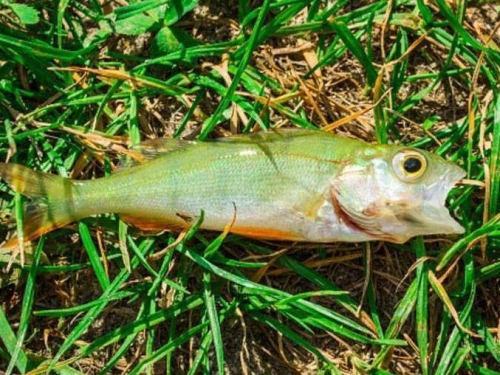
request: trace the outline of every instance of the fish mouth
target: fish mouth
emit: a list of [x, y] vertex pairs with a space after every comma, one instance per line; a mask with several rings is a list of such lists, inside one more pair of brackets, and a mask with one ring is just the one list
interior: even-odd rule
[[418, 207], [414, 207], [412, 210], [406, 211], [401, 215], [401, 219], [409, 224], [409, 227], [415, 231], [415, 235], [448, 234], [460, 234], [464, 233], [464, 229], [450, 214], [445, 205], [447, 196], [451, 190], [465, 175], [465, 170], [453, 165], [438, 181], [428, 187], [424, 193], [422, 204]]

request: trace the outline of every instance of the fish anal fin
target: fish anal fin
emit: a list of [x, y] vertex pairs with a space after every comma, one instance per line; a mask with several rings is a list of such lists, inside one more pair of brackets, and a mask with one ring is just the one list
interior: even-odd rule
[[179, 223], [173, 223], [162, 220], [151, 218], [138, 217], [126, 215], [120, 215], [121, 219], [127, 223], [143, 231], [160, 231], [167, 230], [176, 231], [184, 229], [186, 226]]
[[[151, 218], [138, 217], [126, 215], [121, 215], [121, 219], [127, 223], [143, 231], [147, 232], [168, 230], [173, 231], [179, 231], [188, 228], [190, 225], [189, 221], [181, 222], [170, 222], [163, 220]], [[303, 240], [301, 237], [294, 233], [266, 228], [256, 227], [236, 227], [232, 226], [229, 232], [236, 234], [257, 239], [276, 240], [299, 241]]]

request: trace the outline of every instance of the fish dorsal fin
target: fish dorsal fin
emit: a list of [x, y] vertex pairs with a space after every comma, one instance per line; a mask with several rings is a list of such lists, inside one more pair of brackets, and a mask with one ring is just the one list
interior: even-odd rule
[[142, 142], [138, 145], [131, 148], [133, 151], [137, 152], [143, 156], [147, 160], [151, 160], [168, 153], [196, 144], [196, 141], [192, 141], [172, 138], [158, 138], [156, 139], [152, 139]]
[[151, 139], [140, 143], [139, 145], [131, 147], [128, 155], [118, 162], [117, 171], [147, 162], [169, 153], [179, 150], [192, 145], [196, 144], [196, 141], [191, 141], [172, 138], [159, 138], [155, 139]]
[[242, 144], [259, 144], [263, 145], [277, 141], [291, 140], [298, 137], [306, 137], [315, 136], [321, 133], [320, 131], [314, 131], [307, 129], [281, 129], [277, 130], [263, 131], [260, 132], [234, 135], [227, 137], [216, 138], [205, 142], [201, 142], [171, 138], [160, 138], [147, 140], [129, 149], [128, 155], [121, 160], [118, 165], [117, 171], [150, 161], [162, 156], [185, 148], [200, 143], [210, 143], [214, 145], [222, 145], [231, 143]]
[[302, 137], [306, 136], [317, 135], [320, 131], [315, 131], [308, 129], [284, 128], [282, 129], [272, 129], [265, 131], [260, 131], [253, 133], [249, 133], [233, 135], [228, 137], [217, 138], [213, 141], [224, 143], [228, 142], [237, 143], [250, 143], [250, 144], [271, 142], [276, 141], [290, 140], [297, 137]]

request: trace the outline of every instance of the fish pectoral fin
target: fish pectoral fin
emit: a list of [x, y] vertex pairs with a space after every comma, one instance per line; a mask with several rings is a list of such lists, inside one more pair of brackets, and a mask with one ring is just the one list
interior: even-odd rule
[[244, 236], [258, 239], [275, 240], [298, 241], [304, 240], [301, 237], [294, 233], [278, 230], [268, 228], [256, 227], [232, 227], [229, 232]]
[[307, 197], [308, 199], [293, 207], [294, 211], [302, 215], [306, 220], [316, 221], [324, 208], [329, 202], [324, 195], [319, 194], [315, 195], [312, 194]]

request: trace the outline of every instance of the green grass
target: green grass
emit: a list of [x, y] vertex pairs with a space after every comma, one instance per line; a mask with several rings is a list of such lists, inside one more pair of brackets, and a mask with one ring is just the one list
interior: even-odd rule
[[[417, 238], [402, 246], [385, 243], [314, 245], [271, 243], [192, 230], [179, 242], [175, 232], [148, 237], [111, 215], [87, 219], [51, 233], [26, 248], [25, 266], [14, 263], [10, 272], [5, 271], [10, 255], [0, 250], [0, 370], [9, 373], [192, 373], [287, 373], [291, 370], [324, 374], [366, 372], [377, 374], [415, 373], [430, 374], [500, 374], [500, 220], [500, 95], [498, 85], [500, 56], [499, 37], [486, 41], [494, 23], [486, 18], [480, 24], [483, 39], [471, 25], [465, 2], [423, 1], [372, 2], [281, 0], [214, 2], [150, 0], [106, 7], [97, 1], [21, 2], [2, 0], [0, 6], [0, 157], [35, 169], [79, 179], [94, 178], [110, 174], [126, 148], [151, 137], [191, 135], [203, 140], [223, 134], [271, 128], [277, 124], [310, 128], [327, 126], [379, 102], [375, 108], [334, 130], [371, 141], [402, 143], [430, 150], [466, 168], [468, 179], [486, 183], [485, 187], [466, 185], [453, 189], [447, 204], [467, 230], [461, 238]], [[0, 207], [2, 224], [7, 212], [21, 221], [23, 199], [0, 182]], [[1, 225], [0, 234], [7, 236], [7, 225]]]

